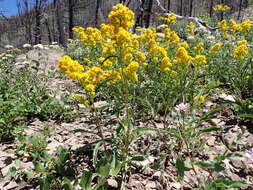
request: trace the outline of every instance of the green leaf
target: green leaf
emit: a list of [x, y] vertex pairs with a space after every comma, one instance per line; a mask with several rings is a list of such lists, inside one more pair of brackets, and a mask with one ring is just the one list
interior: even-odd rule
[[120, 161], [118, 161], [114, 153], [113, 159], [111, 165], [111, 169], [109, 173], [110, 175], [114, 177], [117, 176], [121, 169], [122, 165]]
[[152, 168], [150, 169], [159, 170], [161, 167], [161, 165], [157, 164], [155, 164], [148, 167]]
[[200, 122], [207, 121], [208, 121], [213, 118], [215, 114], [221, 110], [221, 108], [217, 108], [212, 110], [211, 110], [207, 112], [200, 118]]
[[103, 142], [101, 141], [99, 141], [96, 145], [93, 151], [93, 166], [96, 167], [97, 163], [97, 157], [99, 149]]
[[143, 156], [135, 156], [134, 158], [133, 156], [131, 160], [134, 161], [143, 161], [147, 159]]
[[94, 177], [93, 173], [90, 171], [88, 171], [84, 173], [83, 174], [81, 177], [80, 183], [79, 185], [81, 186], [82, 190], [92, 190], [91, 184]]
[[242, 118], [249, 119], [253, 119], [253, 114], [239, 114], [238, 116]]
[[218, 131], [222, 129], [220, 127], [216, 127], [214, 126], [212, 127], [206, 128], [198, 132], [193, 135], [193, 136], [197, 135], [195, 136], [198, 137], [204, 134], [209, 133], [214, 131]]
[[33, 179], [34, 178], [36, 173], [33, 171], [30, 171], [26, 172], [26, 174], [28, 179]]
[[65, 190], [74, 190], [74, 185], [70, 182], [72, 181], [66, 178], [64, 178], [62, 182], [62, 186], [64, 189]]
[[103, 177], [108, 177], [109, 176], [110, 168], [110, 164], [108, 162], [104, 161], [102, 161], [99, 166], [98, 170], [98, 174]]
[[211, 182], [211, 187], [214, 188], [218, 188], [222, 190], [230, 189], [231, 188], [235, 188], [248, 187], [249, 185], [243, 182], [238, 181], [234, 181], [222, 178], [218, 178]]
[[20, 168], [21, 164], [22, 164], [20, 160], [15, 160], [15, 166], [18, 168]]
[[35, 166], [35, 171], [38, 172], [44, 172], [46, 169], [42, 163], [36, 163], [34, 164]]
[[184, 176], [184, 172], [187, 170], [185, 166], [183, 161], [179, 158], [177, 158], [176, 162], [176, 166], [178, 170], [179, 176], [183, 178]]
[[7, 173], [8, 178], [9, 177], [13, 177], [15, 174], [17, 170], [15, 167], [11, 167], [11, 169], [10, 167]]

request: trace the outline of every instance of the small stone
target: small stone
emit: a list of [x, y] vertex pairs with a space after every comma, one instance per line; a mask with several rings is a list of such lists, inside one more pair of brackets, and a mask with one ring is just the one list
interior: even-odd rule
[[219, 98], [220, 98], [227, 101], [234, 102], [235, 102], [235, 100], [233, 96], [232, 95], [228, 95], [224, 93], [220, 95]]
[[181, 184], [176, 182], [172, 183], [171, 182], [171, 187], [173, 187], [177, 189], [180, 189], [181, 188]]
[[143, 186], [140, 181], [132, 180], [129, 182], [129, 186], [131, 187], [131, 189], [141, 190], [144, 189]]
[[105, 101], [98, 101], [100, 102], [95, 102], [94, 105], [96, 108], [99, 108], [103, 106], [108, 102]]
[[4, 186], [3, 189], [4, 190], [11, 190], [19, 186], [18, 185], [15, 181], [11, 181], [7, 184], [9, 185]]
[[213, 102], [209, 101], [208, 101], [204, 104], [208, 107], [210, 107], [214, 105]]
[[2, 174], [4, 177], [8, 175], [7, 174], [10, 168], [16, 165], [13, 163], [11, 164], [6, 166], [1, 170]]
[[118, 188], [118, 182], [116, 180], [112, 179], [108, 179], [107, 182], [108, 182], [108, 186], [112, 187], [113, 188]]
[[245, 166], [245, 161], [246, 161], [244, 157], [229, 157], [231, 158], [227, 158], [231, 161], [231, 163], [235, 168], [239, 169], [243, 169]]
[[162, 173], [160, 172], [162, 171], [158, 171], [154, 173], [153, 176], [154, 179], [160, 179]]
[[220, 119], [214, 118], [216, 119], [211, 119], [211, 123], [215, 125], [217, 125], [222, 121]]
[[150, 181], [146, 183], [148, 184], [145, 185], [145, 189], [148, 190], [152, 189], [156, 189], [157, 186], [155, 182], [154, 181]]
[[214, 136], [210, 136], [207, 140], [207, 144], [210, 146], [214, 146], [215, 144], [216, 138]]
[[151, 164], [155, 161], [155, 157], [149, 156], [148, 159], [147, 159], [143, 161], [139, 161], [135, 162], [136, 165], [140, 167], [146, 167]]

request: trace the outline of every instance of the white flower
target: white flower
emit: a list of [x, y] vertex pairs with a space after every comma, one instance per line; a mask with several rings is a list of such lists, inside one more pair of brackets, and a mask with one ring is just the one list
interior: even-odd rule
[[7, 49], [12, 49], [15, 48], [11, 45], [5, 45], [4, 48]]
[[175, 111], [182, 112], [186, 112], [190, 106], [190, 104], [186, 103], [181, 103], [177, 105], [176, 105], [175, 109], [177, 110]]
[[31, 44], [25, 44], [24, 43], [23, 48], [31, 48]]
[[191, 41], [195, 39], [195, 37], [193, 36], [188, 36], [187, 40]]
[[42, 49], [40, 50], [44, 49], [44, 46], [42, 44], [39, 44], [32, 46], [36, 49]]
[[215, 40], [215, 37], [211, 35], [209, 37], [208, 35], [206, 39], [209, 40]]

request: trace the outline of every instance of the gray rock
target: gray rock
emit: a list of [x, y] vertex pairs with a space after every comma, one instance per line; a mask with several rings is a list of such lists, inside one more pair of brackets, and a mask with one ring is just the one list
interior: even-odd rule
[[118, 188], [118, 182], [116, 180], [112, 179], [108, 179], [107, 181], [109, 186], [114, 188]]
[[6, 184], [4, 184], [6, 185], [2, 187], [2, 190], [11, 190], [19, 186], [18, 185], [15, 181], [10, 181]]

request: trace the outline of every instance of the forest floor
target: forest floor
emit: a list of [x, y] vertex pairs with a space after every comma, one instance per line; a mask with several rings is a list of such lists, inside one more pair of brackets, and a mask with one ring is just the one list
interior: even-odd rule
[[[222, 175], [237, 181], [252, 182], [250, 176], [252, 177], [253, 165], [249, 163], [249, 167], [245, 168], [246, 158], [244, 157], [245, 151], [241, 151], [241, 147], [253, 147], [253, 123], [242, 123], [235, 118], [232, 110], [223, 108], [215, 118], [205, 125], [214, 125], [222, 128], [223, 133], [214, 133], [203, 137], [205, 155], [195, 155], [196, 158], [205, 157], [201, 159], [208, 159], [212, 158], [219, 153], [227, 150], [231, 153], [238, 153], [243, 157], [231, 157], [224, 160], [226, 168]], [[49, 140], [50, 153], [54, 154], [57, 146], [62, 146], [71, 150], [71, 162], [73, 167], [79, 176], [85, 171], [92, 168], [92, 150], [81, 151], [84, 146], [88, 143], [97, 139], [95, 135], [80, 133], [74, 133], [72, 129], [89, 129], [94, 122], [88, 112], [80, 106], [75, 109], [75, 114], [80, 116], [70, 122], [53, 120], [43, 121], [36, 119], [30, 121], [25, 133], [27, 137], [36, 136], [40, 130], [42, 130], [45, 125], [49, 125], [52, 134]], [[127, 189], [143, 190], [168, 189], [192, 189], [190, 184], [197, 180], [196, 175], [191, 171], [186, 171], [184, 180], [180, 182], [177, 179], [177, 169], [172, 160], [166, 160], [159, 171], [149, 168], [148, 165], [155, 163], [160, 154], [166, 153], [160, 138], [157, 134], [151, 132], [132, 146], [135, 151], [143, 152], [151, 147], [153, 151], [147, 160], [142, 162], [132, 171], [127, 185]], [[47, 82], [48, 88], [54, 91], [57, 99], [62, 95], [71, 95], [69, 88], [73, 90], [73, 86], [78, 87], [75, 83], [70, 80], [59, 77], [60, 73], [57, 67], [59, 57], [65, 53], [61, 50], [48, 50], [31, 50], [27, 56], [41, 62], [41, 57], [46, 57], [40, 68], [46, 72], [54, 72], [53, 78]], [[19, 157], [14, 153], [7, 151], [16, 148], [18, 141], [0, 144], [0, 190], [15, 190], [36, 189], [33, 185], [26, 182], [16, 180], [7, 176], [8, 170], [15, 165], [15, 160]], [[221, 92], [219, 95], [213, 97], [212, 101], [206, 102], [205, 109], [209, 109], [216, 106], [220, 102], [224, 100], [234, 101], [232, 96]], [[22, 168], [28, 170], [34, 169], [32, 162], [25, 158], [19, 158], [22, 162]], [[199, 177], [210, 177], [208, 173], [201, 169], [197, 168], [196, 172]], [[118, 182], [113, 178], [108, 181], [112, 189], [118, 189]], [[104, 136], [107, 136], [116, 128], [112, 125], [106, 129]], [[144, 121], [139, 121], [139, 127], [148, 126], [148, 122]], [[162, 128], [162, 123], [156, 121], [156, 128]], [[25, 59], [25, 54], [18, 57], [17, 61]], [[96, 106], [104, 105], [103, 101], [96, 103]], [[211, 176], [215, 178], [219, 176]], [[253, 187], [248, 187], [249, 190]]]

